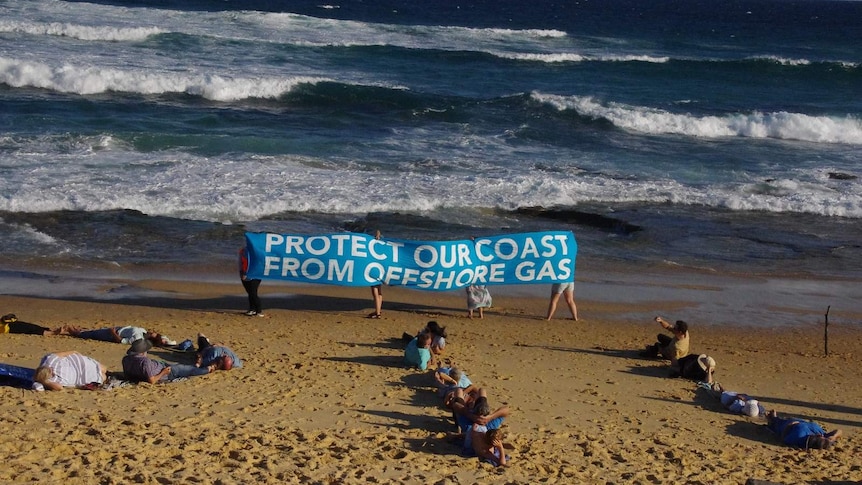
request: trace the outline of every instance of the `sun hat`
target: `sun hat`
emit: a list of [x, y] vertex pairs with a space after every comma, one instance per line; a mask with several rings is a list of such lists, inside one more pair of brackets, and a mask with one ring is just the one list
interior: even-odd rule
[[144, 353], [148, 351], [152, 348], [152, 343], [147, 339], [140, 339], [133, 341], [129, 349], [126, 354], [140, 354]]
[[698, 363], [702, 370], [707, 371], [714, 370], [716, 365], [715, 360], [711, 357], [705, 354], [700, 354], [697, 359]]
[[757, 417], [760, 413], [760, 407], [758, 401], [754, 399], [747, 400], [742, 409], [742, 414], [751, 417]]

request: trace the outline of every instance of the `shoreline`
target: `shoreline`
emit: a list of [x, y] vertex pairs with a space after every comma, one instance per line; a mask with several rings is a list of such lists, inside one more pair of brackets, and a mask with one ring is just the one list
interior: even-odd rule
[[[578, 262], [575, 291], [576, 301], [592, 301], [603, 304], [641, 305], [651, 310], [624, 315], [630, 319], [649, 320], [667, 304], [679, 308], [678, 318], [704, 325], [784, 328], [822, 324], [827, 308], [832, 322], [853, 325], [862, 324], [862, 279], [849, 276], [844, 278], [809, 274], [743, 274], [682, 267], [669, 264], [634, 265], [604, 261], [587, 260]], [[125, 299], [170, 298], [202, 285], [217, 287], [225, 295], [244, 297], [244, 292], [234, 272], [222, 267], [188, 267], [170, 265], [112, 271], [87, 268], [72, 270], [31, 267], [24, 269], [0, 271], [0, 294], [113, 302]], [[306, 289], [316, 292], [339, 292], [342, 287], [365, 292], [362, 287], [345, 287], [264, 280], [260, 294], [283, 298]], [[547, 299], [549, 285], [499, 285], [488, 287], [499, 304], [507, 297]], [[383, 288], [415, 294], [443, 295], [457, 298], [463, 295], [463, 290], [439, 292], [384, 286]], [[174, 285], [165, 293], [148, 285], [155, 281]]]

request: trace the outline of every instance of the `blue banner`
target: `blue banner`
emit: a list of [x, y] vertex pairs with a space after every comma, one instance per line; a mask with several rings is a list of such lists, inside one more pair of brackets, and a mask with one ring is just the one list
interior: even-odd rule
[[280, 280], [308, 283], [369, 287], [381, 284], [426, 290], [443, 291], [479, 285], [543, 284], [574, 281], [577, 244], [573, 233], [567, 231], [531, 232], [453, 241], [419, 241], [375, 238], [366, 234], [348, 233], [321, 235], [288, 235], [268, 233], [245, 233], [248, 258], [248, 278]]

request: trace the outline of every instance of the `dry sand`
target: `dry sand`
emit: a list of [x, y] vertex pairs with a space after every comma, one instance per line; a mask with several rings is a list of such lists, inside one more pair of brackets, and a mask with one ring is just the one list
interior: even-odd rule
[[[840, 428], [845, 432], [835, 449], [808, 452], [784, 447], [758, 420], [731, 414], [698, 391], [694, 382], [667, 378], [663, 362], [638, 358], [637, 351], [662, 329], [649, 319], [629, 321], [619, 315], [659, 313], [670, 319], [686, 302], [661, 302], [633, 305], [578, 301], [582, 321], [563, 320], [567, 310], [562, 301], [555, 321], [543, 321], [546, 299], [495, 295], [495, 305], [482, 320], [465, 318], [465, 300], [458, 294], [442, 294], [385, 288], [384, 314], [381, 320], [366, 319], [371, 299], [367, 289], [263, 286], [266, 318], [243, 317], [244, 295], [239, 285], [191, 285], [180, 282], [146, 281], [131, 284], [169, 295], [108, 302], [0, 296], [0, 313], [15, 312], [20, 319], [49, 326], [72, 324], [92, 328], [110, 325], [144, 325], [179, 341], [203, 333], [232, 347], [245, 360], [245, 367], [169, 384], [139, 385], [103, 391], [36, 392], [0, 386], [3, 403], [0, 483], [202, 484], [263, 483], [425, 483], [429, 484], [520, 483], [743, 483], [750, 477], [784, 483], [854, 483], [862, 479], [862, 398], [860, 315], [844, 315], [829, 323], [829, 355], [825, 357], [822, 321], [805, 329], [721, 328], [692, 322], [692, 352], [711, 354], [718, 362], [717, 379], [727, 388], [754, 394], [767, 407], [819, 421], [826, 429]], [[446, 438], [453, 425], [434, 392], [431, 375], [402, 367], [402, 332], [414, 333], [433, 318], [448, 330], [447, 358], [489, 391], [492, 406], [507, 404], [513, 412], [505, 425], [511, 465], [499, 469], [459, 455], [459, 448]], [[62, 337], [0, 335], [0, 362], [34, 367], [47, 351], [78, 350], [117, 370], [128, 346]], [[186, 355], [154, 350], [153, 355], [179, 363]]]

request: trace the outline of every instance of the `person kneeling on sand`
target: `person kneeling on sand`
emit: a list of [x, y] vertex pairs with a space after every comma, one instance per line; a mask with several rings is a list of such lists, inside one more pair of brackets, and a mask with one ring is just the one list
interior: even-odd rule
[[229, 370], [233, 368], [240, 368], [244, 365], [238, 355], [228, 347], [222, 344], [212, 344], [207, 337], [202, 334], [198, 334], [198, 348], [195, 367], [204, 367], [215, 366], [220, 370]]
[[767, 413], [767, 427], [779, 436], [784, 443], [790, 446], [806, 449], [827, 449], [834, 445], [837, 440], [842, 434], [841, 430], [834, 430], [830, 432], [826, 432], [820, 425], [811, 421], [807, 421], [800, 418], [780, 418], [775, 410], [772, 410]]
[[186, 364], [168, 364], [148, 358], [147, 353], [152, 347], [152, 343], [146, 339], [140, 339], [133, 342], [122, 360], [123, 371], [127, 379], [138, 382], [148, 382], [152, 384], [159, 382], [168, 382], [183, 377], [188, 377], [204, 375], [216, 370], [216, 366], [212, 365], [208, 367], [198, 367]]
[[94, 359], [74, 351], [65, 352], [51, 353], [44, 356], [35, 372], [33, 389], [39, 391], [47, 389], [57, 391], [61, 390], [65, 387], [83, 388], [90, 389], [94, 386], [101, 386], [106, 380], [106, 367]]
[[657, 316], [654, 320], [661, 325], [664, 329], [672, 332], [673, 337], [663, 334], [657, 334], [657, 343], [647, 346], [640, 354], [645, 357], [656, 357], [661, 356], [666, 359], [670, 360], [672, 365], [676, 366], [679, 359], [689, 354], [689, 337], [688, 324], [681, 320], [677, 320], [674, 326], [661, 317]]

